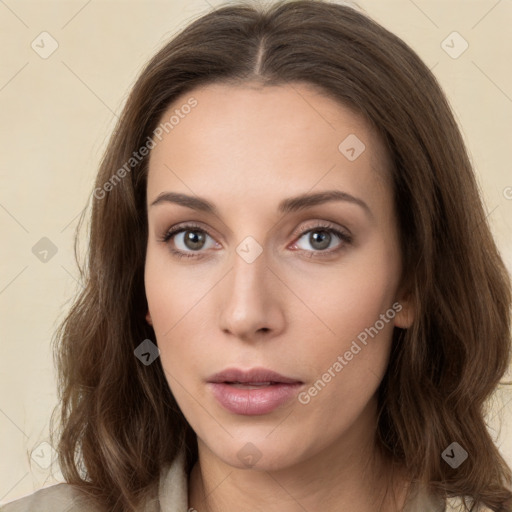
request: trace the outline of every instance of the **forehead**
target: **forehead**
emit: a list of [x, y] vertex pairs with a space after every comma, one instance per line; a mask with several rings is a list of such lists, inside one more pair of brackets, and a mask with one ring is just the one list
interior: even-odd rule
[[263, 86], [254, 83], [241, 85], [212, 84], [198, 88], [177, 98], [161, 118], [162, 134], [150, 154], [148, 181], [148, 201], [163, 190], [174, 190], [229, 199], [234, 197], [260, 194], [265, 199], [303, 193], [313, 188], [341, 187], [357, 190], [372, 188], [376, 192], [386, 185], [388, 157], [381, 140], [366, 121], [351, 109], [327, 96], [308, 84], [290, 84], [275, 86]]

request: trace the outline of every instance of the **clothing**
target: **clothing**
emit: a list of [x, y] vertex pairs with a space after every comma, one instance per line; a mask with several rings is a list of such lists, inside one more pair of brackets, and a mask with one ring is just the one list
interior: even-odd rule
[[[83, 496], [70, 485], [66, 483], [62, 483], [41, 489], [28, 496], [24, 497], [0, 507], [0, 512], [98, 512], [97, 508], [92, 507]], [[184, 451], [180, 453], [173, 463], [165, 469], [160, 477], [158, 497], [145, 505], [143, 512], [188, 512], [188, 482], [184, 467]], [[404, 512], [447, 512], [456, 511], [459, 501], [450, 499], [446, 505], [443, 500], [437, 499], [416, 488], [411, 502], [407, 506]], [[490, 509], [485, 509], [480, 512], [491, 512]]]

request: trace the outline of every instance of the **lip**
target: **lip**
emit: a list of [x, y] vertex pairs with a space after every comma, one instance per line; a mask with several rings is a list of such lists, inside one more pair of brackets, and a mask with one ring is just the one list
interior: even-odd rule
[[294, 378], [286, 377], [274, 371], [264, 368], [252, 368], [245, 370], [234, 368], [228, 368], [213, 375], [206, 380], [210, 383], [241, 382], [241, 383], [262, 382], [271, 382], [288, 384], [301, 383], [303, 382]]
[[[268, 369], [262, 368], [253, 368], [246, 370], [234, 368], [228, 368], [214, 375], [207, 379], [207, 385], [213, 395], [223, 407], [234, 414], [245, 415], [260, 415], [269, 413], [293, 398], [304, 383], [298, 379], [287, 377]], [[254, 384], [262, 383], [258, 386]]]

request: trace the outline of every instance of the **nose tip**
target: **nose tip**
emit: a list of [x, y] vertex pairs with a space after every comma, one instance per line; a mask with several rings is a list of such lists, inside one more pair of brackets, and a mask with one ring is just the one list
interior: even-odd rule
[[[249, 264], [244, 257], [237, 258], [221, 292], [223, 304], [220, 321], [220, 326], [224, 333], [229, 333], [241, 339], [250, 340], [272, 332], [276, 333], [282, 330], [284, 323], [284, 316], [275, 284], [279, 282], [267, 266], [265, 259], [261, 254]], [[247, 242], [251, 251], [250, 242]]]

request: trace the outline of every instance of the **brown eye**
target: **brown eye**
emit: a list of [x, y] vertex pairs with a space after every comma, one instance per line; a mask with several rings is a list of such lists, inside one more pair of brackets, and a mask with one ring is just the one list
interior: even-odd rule
[[310, 232], [308, 241], [311, 245], [313, 247], [318, 250], [323, 250], [328, 248], [330, 244], [332, 238], [332, 234], [326, 230], [316, 230]]
[[187, 230], [182, 232], [184, 233], [183, 239], [183, 243], [188, 249], [193, 250], [197, 250], [203, 248], [206, 238], [206, 234], [198, 230]]
[[[342, 248], [347, 244], [351, 243], [352, 239], [350, 235], [330, 226], [317, 226], [302, 232], [300, 237], [295, 244], [300, 249], [310, 252], [324, 252], [327, 254], [331, 254]], [[303, 239], [307, 242], [301, 246], [301, 239]], [[333, 245], [337, 247], [333, 250], [326, 250], [328, 249], [332, 249]], [[340, 240], [336, 245], [336, 239]], [[310, 248], [307, 247], [308, 244]]]
[[[169, 230], [161, 240], [163, 242], [169, 245], [172, 253], [179, 257], [202, 257], [204, 252], [203, 249], [211, 248], [215, 246], [215, 242], [211, 236], [203, 229], [194, 225], [180, 225]], [[210, 238], [212, 242], [208, 248], [208, 238]]]

